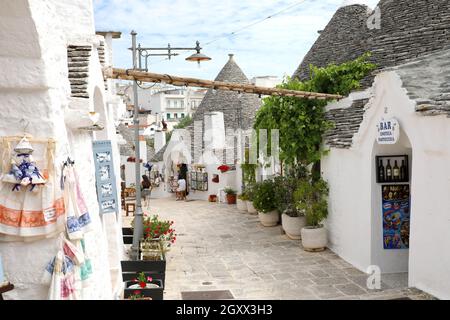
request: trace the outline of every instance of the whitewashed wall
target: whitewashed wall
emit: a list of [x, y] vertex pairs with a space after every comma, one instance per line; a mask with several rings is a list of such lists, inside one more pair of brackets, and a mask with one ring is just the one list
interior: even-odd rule
[[[323, 177], [330, 183], [329, 217], [326, 224], [330, 238], [330, 248], [343, 258], [364, 272], [369, 265], [380, 264], [384, 272], [403, 272], [407, 263], [409, 274], [409, 284], [444, 299], [450, 299], [450, 255], [447, 250], [450, 245], [450, 199], [447, 194], [450, 189], [450, 119], [445, 116], [425, 117], [419, 115], [414, 111], [415, 103], [409, 99], [399, 77], [394, 71], [380, 73], [374, 82], [373, 94], [359, 131], [355, 136], [352, 148], [348, 150], [332, 148], [322, 162]], [[397, 151], [409, 153], [412, 157], [411, 196], [411, 227], [409, 257], [406, 250], [382, 250], [382, 238], [380, 185], [375, 183], [375, 156], [379, 153], [398, 153]], [[376, 135], [376, 124], [383, 116], [398, 118], [402, 131], [402, 136], [399, 143], [393, 148], [374, 147]]]
[[[120, 267], [118, 262], [120, 234], [111, 231], [119, 231], [119, 220], [106, 218], [102, 223], [98, 212], [92, 151], [92, 134], [66, 129], [64, 121], [64, 111], [70, 106], [85, 107], [87, 111], [94, 107], [92, 99], [86, 104], [69, 100], [70, 89], [67, 77], [67, 43], [82, 41], [95, 45], [95, 39], [91, 1], [77, 0], [66, 1], [48, 0], [20, 0], [2, 2], [0, 37], [0, 62], [5, 69], [0, 76], [0, 108], [3, 112], [0, 122], [0, 136], [23, 134], [23, 129], [19, 123], [22, 118], [30, 123], [26, 131], [38, 138], [57, 138], [57, 163], [61, 163], [69, 154], [76, 160], [82, 188], [96, 230], [86, 236], [86, 246], [92, 262], [94, 273], [91, 279], [89, 288], [85, 291], [85, 298], [94, 299], [111, 299], [118, 290]], [[46, 299], [48, 292], [48, 286], [40, 284], [40, 280], [47, 262], [56, 254], [56, 239], [48, 239], [32, 243], [0, 243], [0, 252], [3, 258], [6, 275], [17, 288], [4, 296], [9, 299]], [[92, 76], [89, 83], [90, 88], [104, 86], [99, 65], [92, 61], [89, 71]], [[99, 90], [105, 104], [104, 91]], [[116, 279], [111, 278], [112, 271], [115, 271]], [[96, 51], [93, 51], [92, 59], [96, 59]], [[89, 89], [92, 98], [94, 91]]]

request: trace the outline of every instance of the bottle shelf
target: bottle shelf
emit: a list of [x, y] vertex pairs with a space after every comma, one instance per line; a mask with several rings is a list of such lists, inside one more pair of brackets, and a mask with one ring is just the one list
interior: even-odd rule
[[376, 178], [377, 183], [409, 183], [410, 172], [409, 171], [409, 162], [408, 155], [385, 155], [383, 156], [376, 156]]

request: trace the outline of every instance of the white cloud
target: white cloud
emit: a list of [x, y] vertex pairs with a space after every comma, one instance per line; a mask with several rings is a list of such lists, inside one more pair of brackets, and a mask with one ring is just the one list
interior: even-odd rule
[[[204, 48], [201, 52], [212, 57], [212, 61], [203, 63], [200, 69], [194, 64], [183, 59], [192, 52], [185, 52], [169, 61], [163, 61], [159, 58], [152, 59], [150, 67], [151, 71], [213, 79], [228, 59], [228, 53], [235, 53], [235, 58], [248, 77], [263, 75], [277, 75], [292, 74], [317, 37], [317, 31], [323, 29], [341, 4], [343, 0], [308, 0], [281, 14], [237, 33], [235, 36], [222, 38], [208, 45], [204, 45], [211, 41], [282, 10], [300, 1], [290, 0], [225, 0], [219, 1], [197, 0], [94, 0], [96, 29], [123, 31], [122, 38], [114, 42], [114, 66], [127, 68], [131, 66], [131, 55], [128, 49], [131, 43], [130, 30], [138, 31], [138, 40], [143, 46], [162, 47], [170, 43], [174, 47], [193, 47], [198, 39]], [[365, 0], [372, 7], [378, 2], [375, 0]]]

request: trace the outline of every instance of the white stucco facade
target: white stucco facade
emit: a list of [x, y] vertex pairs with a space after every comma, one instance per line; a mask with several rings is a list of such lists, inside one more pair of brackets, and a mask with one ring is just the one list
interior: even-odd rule
[[[350, 149], [331, 148], [327, 156], [322, 159], [322, 169], [323, 177], [330, 185], [329, 206], [329, 216], [326, 224], [329, 234], [330, 248], [353, 265], [365, 272], [370, 265], [378, 265], [383, 273], [409, 272], [409, 285], [425, 291], [439, 298], [450, 299], [450, 256], [447, 251], [450, 244], [450, 235], [448, 231], [450, 226], [448, 189], [450, 191], [450, 172], [448, 166], [450, 162], [450, 120], [446, 115], [432, 116], [422, 116], [415, 111], [416, 103], [408, 97], [407, 92], [402, 86], [402, 80], [394, 70], [383, 72], [377, 75], [373, 87], [361, 94], [370, 97], [359, 131], [353, 136], [353, 143]], [[394, 250], [383, 250], [382, 233], [381, 184], [376, 183], [375, 155], [408, 154], [410, 163], [411, 216], [410, 227], [410, 249]], [[383, 118], [397, 118], [401, 128], [400, 139], [395, 145], [377, 145], [376, 140], [377, 131], [376, 124]], [[328, 107], [333, 108], [351, 105], [351, 97]]]
[[[114, 124], [124, 107], [119, 99], [105, 90], [101, 67], [96, 49], [100, 39], [95, 34], [91, 1], [20, 0], [3, 2], [0, 12], [0, 61], [3, 71], [0, 77], [0, 107], [2, 114], [0, 121], [0, 136], [24, 135], [24, 123], [27, 123], [26, 132], [37, 138], [45, 139], [52, 138], [56, 140], [56, 163], [57, 169], [68, 156], [75, 160], [77, 171], [80, 178], [80, 186], [92, 219], [94, 230], [86, 235], [86, 248], [93, 265], [93, 274], [89, 282], [89, 286], [84, 292], [84, 299], [115, 299], [120, 292], [122, 284], [120, 262], [122, 256], [120, 215], [100, 216], [97, 201], [92, 150], [92, 140], [97, 139], [108, 139], [112, 141], [115, 172], [119, 176], [119, 157], [115, 134]], [[7, 299], [47, 299], [49, 286], [41, 282], [45, 267], [57, 251], [57, 238], [51, 238], [33, 242], [0, 242], [0, 250], [3, 260], [6, 276], [15, 286], [15, 290], [3, 295]], [[67, 45], [85, 45], [92, 46], [92, 53], [89, 62], [89, 79], [87, 89], [90, 99], [72, 98], [68, 75]], [[65, 114], [70, 111], [80, 113], [97, 111], [105, 130], [94, 133], [79, 130], [67, 124]]]

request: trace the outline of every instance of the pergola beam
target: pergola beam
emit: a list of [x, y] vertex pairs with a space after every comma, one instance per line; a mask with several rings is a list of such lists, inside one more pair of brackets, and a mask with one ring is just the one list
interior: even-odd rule
[[162, 82], [176, 86], [183, 86], [198, 87], [219, 90], [232, 91], [262, 95], [270, 95], [294, 97], [325, 100], [325, 99], [336, 100], [344, 98], [340, 95], [330, 94], [311, 92], [272, 88], [257, 86], [249, 84], [235, 83], [205, 80], [193, 78], [173, 76], [166, 74], [160, 74], [140, 71], [115, 68], [104, 68], [104, 74], [105, 78], [128, 80], [135, 80], [143, 82], [160, 83]]

